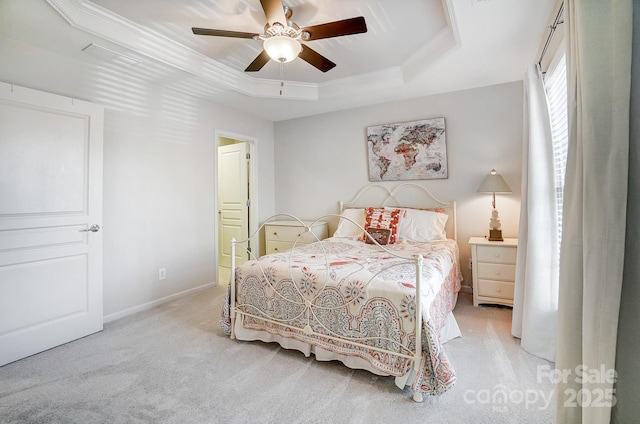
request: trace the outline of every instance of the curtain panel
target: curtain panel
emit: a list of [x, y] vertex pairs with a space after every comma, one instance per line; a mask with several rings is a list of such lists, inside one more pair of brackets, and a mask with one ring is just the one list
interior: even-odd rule
[[624, 270], [616, 352], [616, 369], [618, 376], [615, 386], [616, 403], [612, 412], [612, 423], [619, 424], [637, 422], [640, 416], [640, 403], [637, 398], [640, 391], [640, 362], [638, 358], [640, 351], [640, 274], [640, 226], [636, 223], [640, 213], [640, 135], [640, 1], [635, 1], [633, 15], [634, 23], [632, 49], [632, 71], [630, 117], [629, 175], [627, 205], [627, 226], [626, 230]]
[[566, 172], [560, 269], [558, 325], [556, 365], [559, 376], [556, 387], [556, 423], [609, 423], [615, 396], [613, 392], [617, 333], [624, 259], [629, 158], [629, 111], [631, 70], [632, 0], [565, 0], [566, 21], [569, 137], [567, 168]]
[[551, 361], [555, 361], [555, 349], [558, 290], [559, 245], [553, 158], [553, 146], [546, 95], [541, 71], [538, 65], [531, 65], [526, 73], [524, 83], [524, 122], [522, 172], [522, 189], [518, 241], [518, 250], [512, 324], [512, 334], [521, 339], [521, 345], [527, 352]]

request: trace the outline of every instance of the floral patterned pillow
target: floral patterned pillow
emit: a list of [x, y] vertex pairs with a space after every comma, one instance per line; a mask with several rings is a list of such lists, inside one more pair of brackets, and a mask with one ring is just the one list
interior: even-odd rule
[[[365, 208], [365, 223], [364, 227], [366, 231], [371, 228], [387, 229], [391, 231], [389, 242], [390, 245], [396, 243], [400, 219], [404, 211], [400, 209], [370, 208]], [[366, 233], [362, 239], [366, 242]]]

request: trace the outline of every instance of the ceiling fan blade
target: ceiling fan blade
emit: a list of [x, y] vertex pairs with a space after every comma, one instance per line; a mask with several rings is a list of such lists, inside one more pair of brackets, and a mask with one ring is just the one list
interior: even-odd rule
[[270, 59], [270, 58], [264, 49], [245, 70], [245, 72], [256, 72], [262, 69], [262, 68]]
[[302, 45], [302, 51], [300, 52], [299, 57], [310, 64], [323, 72], [327, 72], [337, 65], [331, 61], [318, 53], [312, 49], [305, 45]]
[[311, 26], [303, 28], [302, 29], [310, 34], [309, 40], [315, 40], [341, 36], [362, 33], [367, 33], [367, 27], [363, 16], [358, 17]]
[[201, 28], [197, 28], [193, 27], [192, 30], [194, 34], [199, 35], [215, 36], [252, 39], [259, 34], [253, 33], [232, 31], [211, 29]]
[[262, 0], [260, 1], [266, 17], [269, 24], [272, 25], [276, 22], [280, 23], [286, 27], [287, 25], [287, 21], [284, 10], [284, 7], [281, 0]]

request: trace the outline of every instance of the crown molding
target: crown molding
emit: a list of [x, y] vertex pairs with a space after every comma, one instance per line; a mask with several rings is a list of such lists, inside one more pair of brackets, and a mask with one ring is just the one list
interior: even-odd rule
[[315, 101], [320, 99], [357, 96], [363, 92], [388, 88], [400, 87], [435, 63], [437, 59], [460, 46], [457, 27], [454, 17], [451, 0], [442, 0], [443, 13], [446, 20], [445, 27], [432, 39], [401, 65], [374, 72], [324, 82], [319, 84], [285, 81], [281, 94], [281, 81], [256, 78], [234, 69], [189, 48], [152, 30], [141, 26], [98, 5], [89, 0], [46, 0], [50, 5], [72, 26], [136, 53], [141, 56], [167, 65], [195, 76], [210, 87], [232, 90], [251, 97], [264, 98]]
[[401, 68], [396, 66], [369, 73], [324, 82], [319, 85], [320, 93], [322, 99], [342, 97], [352, 97], [363, 92], [371, 92], [375, 90], [382, 90], [397, 87], [405, 83], [405, 78]]
[[445, 27], [433, 38], [400, 66], [407, 82], [425, 71], [441, 57], [459, 48], [461, 44], [456, 20], [452, 5], [452, 0], [442, 0], [442, 8], [446, 23]]
[[252, 97], [283, 98], [302, 100], [318, 100], [318, 85], [310, 83], [285, 83], [286, 90], [280, 96], [280, 81], [253, 78], [167, 38], [149, 29], [142, 27], [87, 0], [46, 0], [50, 5], [72, 26], [130, 50], [140, 55], [165, 64], [204, 79], [209, 84], [236, 91]]
[[400, 87], [420, 74], [424, 72], [440, 58], [458, 48], [461, 44], [451, 0], [441, 0], [443, 13], [446, 23], [440, 32], [399, 66], [392, 67], [369, 73], [329, 81], [319, 84], [321, 99], [341, 97], [350, 98], [361, 93]]

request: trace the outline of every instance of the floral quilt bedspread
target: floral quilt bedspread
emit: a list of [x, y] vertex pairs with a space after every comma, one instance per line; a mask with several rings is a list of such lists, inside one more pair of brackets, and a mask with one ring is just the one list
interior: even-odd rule
[[[242, 317], [242, 325], [246, 328], [292, 338], [339, 354], [364, 358], [375, 368], [389, 375], [400, 376], [409, 372], [412, 364], [410, 359], [376, 350], [381, 348], [392, 352], [410, 354], [407, 349], [415, 349], [415, 284], [416, 264], [410, 258], [423, 254], [421, 297], [423, 317], [422, 346], [422, 360], [411, 388], [430, 394], [440, 394], [452, 387], [456, 380], [455, 373], [439, 340], [440, 331], [455, 304], [461, 281], [457, 243], [451, 240], [422, 243], [400, 243], [384, 246], [390, 251], [407, 259], [398, 258], [377, 246], [354, 240], [331, 238], [285, 252], [268, 255], [245, 263], [235, 269], [236, 307], [252, 315]], [[229, 334], [231, 330], [228, 291], [220, 322], [222, 329]], [[358, 345], [343, 343], [344, 339], [355, 341]]]

